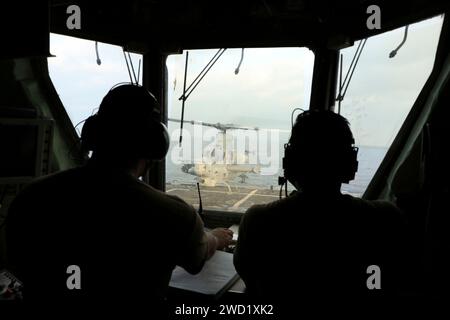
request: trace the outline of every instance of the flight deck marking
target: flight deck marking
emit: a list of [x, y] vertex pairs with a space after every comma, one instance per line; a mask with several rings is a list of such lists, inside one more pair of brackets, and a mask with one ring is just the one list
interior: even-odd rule
[[232, 209], [235, 209], [240, 208], [238, 207], [252, 196], [259, 190], [257, 189], [256, 189], [252, 191], [243, 198], [237, 202], [232, 206]]
[[177, 188], [173, 188], [173, 189], [166, 190], [166, 194], [167, 193], [175, 191], [189, 191], [190, 189]]
[[[215, 193], [228, 194], [230, 193], [226, 191], [210, 190], [202, 190], [202, 193]], [[275, 198], [279, 198], [279, 196], [278, 195], [266, 194], [253, 194], [253, 196], [260, 197], [266, 197]], [[192, 191], [192, 189], [177, 188], [174, 188], [166, 190], [166, 193], [168, 193], [176, 191]], [[238, 194], [245, 195], [249, 195], [249, 193], [239, 192], [233, 192], [233, 195], [240, 195]]]

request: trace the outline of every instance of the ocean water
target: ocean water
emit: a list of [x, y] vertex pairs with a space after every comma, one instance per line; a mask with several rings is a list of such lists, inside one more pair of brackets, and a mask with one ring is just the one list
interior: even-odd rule
[[[341, 189], [344, 193], [348, 193], [358, 197], [363, 194], [387, 152], [387, 148], [373, 147], [369, 147], [361, 146], [358, 155], [359, 167], [355, 179], [348, 184], [343, 184]], [[282, 174], [281, 161], [280, 159], [278, 171], [274, 174], [270, 175], [265, 175], [254, 173], [247, 173], [245, 183], [242, 183], [242, 179], [238, 177], [226, 181], [231, 186], [245, 186], [262, 189], [278, 188], [278, 177]], [[166, 164], [166, 182], [175, 185], [191, 184], [194, 185], [199, 180], [196, 176], [182, 172], [182, 164], [176, 164], [168, 157]], [[284, 153], [281, 147], [280, 154]], [[290, 186], [289, 190], [292, 190], [292, 186]]]

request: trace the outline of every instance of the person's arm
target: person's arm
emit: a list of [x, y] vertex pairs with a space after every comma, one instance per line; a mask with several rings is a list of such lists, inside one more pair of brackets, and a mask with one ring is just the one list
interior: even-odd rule
[[191, 274], [195, 274], [200, 272], [206, 260], [212, 257], [216, 250], [222, 249], [231, 244], [233, 234], [231, 230], [220, 228], [214, 229], [208, 232], [205, 232], [203, 223], [199, 216], [195, 213], [195, 223], [190, 237], [187, 241], [187, 245], [182, 259], [177, 264], [182, 267]]
[[261, 234], [262, 226], [259, 217], [262, 212], [260, 210], [262, 206], [253, 206], [246, 211], [240, 223], [238, 235], [239, 235], [234, 253], [234, 265], [239, 275], [246, 285], [246, 291], [254, 297], [263, 295], [266, 274], [264, 272], [265, 268], [260, 266], [264, 263], [264, 244], [262, 243]]
[[231, 244], [233, 236], [233, 232], [231, 230], [224, 228], [217, 228], [207, 232], [205, 232], [208, 240], [208, 248], [207, 259], [209, 259], [214, 254], [216, 250], [222, 250], [224, 249]]
[[240, 223], [237, 243], [235, 248], [233, 260], [235, 268], [239, 275], [245, 283], [247, 287], [252, 287], [251, 280], [252, 261], [251, 254], [252, 250], [250, 241], [249, 237], [249, 224], [250, 216], [249, 214], [250, 208], [243, 217]]

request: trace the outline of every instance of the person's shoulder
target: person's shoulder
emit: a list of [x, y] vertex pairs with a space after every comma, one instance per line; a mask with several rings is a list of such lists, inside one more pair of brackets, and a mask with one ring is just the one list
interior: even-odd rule
[[290, 212], [291, 209], [297, 206], [298, 199], [300, 196], [300, 194], [296, 192], [288, 197], [271, 202], [264, 204], [259, 204], [251, 206], [246, 212], [244, 216], [247, 220], [260, 219], [272, 219], [273, 216], [276, 215], [278, 216], [284, 212]]
[[140, 190], [140, 193], [143, 201], [145, 201], [153, 206], [164, 208], [166, 212], [172, 212], [178, 215], [187, 215], [197, 214], [194, 208], [182, 199], [174, 195], [170, 195], [151, 186], [141, 181], [136, 181], [136, 188]]
[[18, 212], [20, 214], [37, 210], [38, 206], [48, 203], [49, 198], [53, 200], [51, 201], [61, 200], [61, 194], [68, 191], [69, 187], [72, 187], [73, 183], [72, 182], [78, 175], [80, 168], [75, 168], [39, 177], [35, 179], [23, 187], [11, 203], [8, 210], [8, 217], [14, 216]]
[[173, 195], [169, 195], [166, 193], [159, 190], [154, 190], [161, 198], [165, 199], [166, 204], [176, 209], [185, 210], [195, 213], [195, 209], [190, 205], [182, 199], [180, 197]]
[[354, 197], [350, 195], [344, 195], [344, 198], [348, 200], [352, 205], [356, 206], [365, 207], [369, 207], [373, 209], [373, 210], [394, 213], [400, 213], [400, 211], [396, 205], [392, 202], [385, 200], [370, 200]]
[[40, 177], [36, 178], [25, 186], [19, 195], [26, 196], [38, 193], [49, 193], [48, 189], [54, 188], [60, 190], [64, 190], [64, 184], [70, 184], [71, 180], [75, 179], [80, 176], [80, 172], [83, 170], [80, 166], [76, 168], [74, 168], [54, 173]]
[[366, 213], [366, 216], [371, 219], [375, 219], [381, 221], [391, 221], [396, 220], [400, 223], [403, 223], [404, 218], [403, 214], [399, 208], [392, 202], [385, 200], [369, 200], [355, 197], [348, 195], [343, 196], [351, 203], [352, 207], [360, 213]]

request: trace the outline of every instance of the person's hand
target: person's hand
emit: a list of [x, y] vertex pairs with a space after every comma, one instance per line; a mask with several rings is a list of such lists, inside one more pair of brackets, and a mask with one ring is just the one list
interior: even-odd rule
[[215, 236], [217, 240], [217, 249], [220, 250], [224, 249], [232, 243], [233, 233], [234, 232], [230, 230], [225, 228], [216, 228], [212, 230], [211, 229], [211, 234]]

